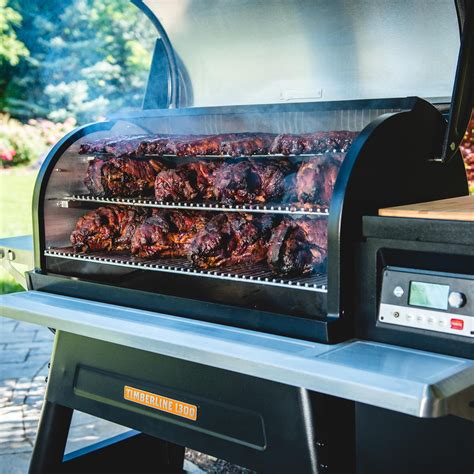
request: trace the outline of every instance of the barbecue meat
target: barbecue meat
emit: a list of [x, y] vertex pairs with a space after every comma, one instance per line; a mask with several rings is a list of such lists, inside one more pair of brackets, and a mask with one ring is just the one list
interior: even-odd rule
[[213, 192], [214, 174], [221, 165], [221, 162], [207, 161], [197, 161], [180, 165], [176, 169], [164, 171], [157, 175], [155, 181], [155, 198], [159, 201], [169, 201], [173, 202], [186, 201], [192, 201], [197, 198], [206, 199], [212, 198]]
[[301, 164], [296, 175], [296, 188], [297, 198], [300, 203], [307, 204], [305, 203], [313, 204], [328, 205], [332, 196], [336, 179], [341, 165], [341, 161], [325, 157], [317, 157]]
[[131, 253], [140, 257], [145, 258], [149, 258], [161, 256], [172, 256], [172, 243], [168, 240], [168, 235], [170, 231], [170, 225], [163, 212], [153, 212], [153, 215], [147, 218], [136, 230], [133, 236], [131, 246]]
[[146, 217], [146, 211], [138, 208], [111, 205], [98, 208], [89, 212], [80, 218], [76, 224], [75, 230], [72, 233], [70, 239], [75, 252], [82, 252], [109, 251], [113, 250], [120, 251], [130, 250], [132, 236], [136, 228]]
[[152, 215], [145, 220], [136, 230], [133, 236], [131, 249], [132, 253], [143, 258], [174, 257], [183, 257], [188, 255], [190, 245], [197, 232], [204, 227], [208, 219], [207, 214], [194, 212], [175, 211], [153, 210]]
[[144, 222], [148, 215], [148, 210], [141, 208], [137, 208], [126, 206], [121, 207], [117, 206], [115, 210], [119, 223], [119, 230], [117, 235], [114, 240], [113, 246], [113, 250], [118, 251], [130, 251], [131, 247], [132, 239], [138, 227]]
[[73, 246], [75, 252], [99, 251], [104, 250], [112, 250], [114, 239], [119, 230], [119, 221], [115, 210], [115, 206], [106, 206], [89, 212], [83, 216], [77, 221], [75, 229], [70, 236], [70, 240]]
[[131, 157], [149, 155], [156, 155], [161, 156], [167, 154], [183, 157], [210, 155], [248, 156], [257, 155], [264, 155], [269, 153], [287, 155], [291, 154], [337, 152], [346, 152], [358, 133], [346, 131], [338, 131], [336, 132], [318, 132], [299, 135], [295, 134], [283, 134], [277, 135], [266, 133], [227, 133], [215, 135], [174, 135], [162, 134], [153, 136], [149, 135], [122, 136], [111, 139], [102, 139], [87, 143], [83, 143], [80, 147], [80, 154], [93, 153], [108, 153], [118, 157]]
[[199, 231], [204, 228], [209, 219], [208, 213], [192, 212], [172, 211], [167, 213], [167, 218], [171, 225], [172, 229], [168, 237], [173, 246], [174, 256], [188, 256], [191, 243]]
[[127, 158], [113, 158], [106, 160], [100, 158], [96, 158], [89, 163], [85, 180], [85, 185], [94, 196], [107, 197], [129, 197], [150, 195], [153, 191], [155, 178], [158, 172], [165, 169], [165, 164], [158, 160], [150, 160], [144, 161]]
[[311, 273], [315, 271], [323, 271], [326, 262], [327, 252], [327, 221], [324, 219], [315, 219], [303, 218], [294, 220], [287, 218], [282, 221], [273, 231], [268, 247], [267, 261], [272, 270], [276, 273], [283, 275], [299, 275]]
[[284, 195], [288, 177], [291, 171], [291, 164], [286, 160], [269, 160], [261, 162], [253, 160], [245, 160], [235, 163], [227, 163], [222, 166], [216, 171], [214, 181], [214, 194], [217, 200], [229, 204], [241, 204], [262, 203], [280, 198]]
[[139, 145], [148, 135], [119, 136], [112, 138], [99, 139], [92, 142], [84, 143], [80, 145], [79, 154], [106, 153], [110, 153], [116, 156], [135, 156], [135, 153]]
[[252, 214], [230, 213], [222, 213], [215, 216], [197, 233], [190, 246], [190, 260], [197, 266], [201, 268], [209, 268], [244, 263], [250, 264], [259, 262], [266, 259], [268, 241], [273, 223], [272, 217], [268, 215], [258, 218]]
[[189, 157], [211, 155], [249, 156], [255, 154], [267, 154], [270, 147], [276, 135], [268, 134], [236, 133], [227, 133], [229, 134], [209, 135], [196, 135], [153, 138], [141, 141], [136, 155], [149, 154], [161, 155], [165, 154], [176, 155], [180, 157]]
[[221, 153], [233, 156], [242, 156], [263, 155], [268, 154], [270, 148], [276, 136], [275, 134], [252, 134], [248, 133], [246, 134], [239, 134], [230, 139], [226, 138], [222, 140], [221, 149]]
[[270, 148], [270, 153], [288, 155], [292, 154], [297, 155], [305, 153], [346, 152], [352, 143], [357, 134], [356, 132], [342, 131], [336, 132], [318, 132], [307, 134], [298, 135], [294, 134], [282, 134], [277, 136], [274, 140]]

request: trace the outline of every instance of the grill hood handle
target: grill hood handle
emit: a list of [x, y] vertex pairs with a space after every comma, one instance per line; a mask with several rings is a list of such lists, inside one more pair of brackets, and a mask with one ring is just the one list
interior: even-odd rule
[[458, 12], [460, 19], [465, 13], [462, 29], [461, 41], [452, 98], [447, 130], [444, 139], [441, 160], [446, 163], [456, 154], [461, 143], [469, 122], [474, 104], [474, 1], [469, 0], [464, 3], [464, 10], [458, 3]]

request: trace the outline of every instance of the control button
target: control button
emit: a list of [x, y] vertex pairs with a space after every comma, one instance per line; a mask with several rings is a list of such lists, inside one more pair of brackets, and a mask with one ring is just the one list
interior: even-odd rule
[[428, 324], [433, 325], [435, 322], [435, 318], [430, 316], [427, 320]]
[[442, 327], [446, 326], [446, 321], [444, 319], [440, 319], [438, 322], [438, 325]]
[[464, 321], [461, 319], [451, 318], [450, 322], [451, 326], [451, 329], [459, 330], [463, 330], [464, 326]]
[[413, 315], [409, 314], [406, 315], [406, 320], [408, 321], [412, 321], [413, 319]]
[[394, 312], [393, 313], [394, 318], [398, 318], [400, 315], [400, 313], [396, 311]]
[[466, 303], [466, 298], [464, 294], [460, 292], [454, 292], [454, 291], [450, 293], [448, 300], [449, 306], [455, 308], [459, 308], [463, 307]]
[[403, 296], [404, 292], [403, 288], [400, 286], [396, 286], [393, 291], [393, 293], [396, 297], [401, 298]]
[[424, 317], [421, 315], [417, 315], [416, 319], [418, 323], [419, 321], [420, 323], [424, 321]]

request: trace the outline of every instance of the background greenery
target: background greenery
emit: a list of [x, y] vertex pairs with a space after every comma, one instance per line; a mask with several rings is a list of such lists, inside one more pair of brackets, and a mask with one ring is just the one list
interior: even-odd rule
[[81, 123], [96, 120], [111, 110], [140, 106], [156, 33], [153, 26], [140, 10], [131, 4], [129, 0], [0, 0], [0, 43], [6, 47], [0, 47], [0, 109], [24, 120], [41, 117], [56, 121], [63, 121], [71, 116]]
[[[140, 107], [145, 86], [156, 34], [154, 27], [144, 14], [128, 0], [0, 0], [0, 238], [31, 233], [31, 197], [37, 171], [49, 148], [74, 127], [81, 124], [102, 119], [106, 114], [120, 109]], [[0, 267], [0, 293], [21, 289]]]
[[[31, 203], [34, 184], [37, 172], [23, 169], [13, 169], [6, 171], [0, 172], [0, 200], [1, 204], [0, 215], [0, 237], [6, 237], [23, 235], [32, 233]], [[23, 290], [22, 287], [16, 284], [14, 280], [0, 267], [0, 294]]]

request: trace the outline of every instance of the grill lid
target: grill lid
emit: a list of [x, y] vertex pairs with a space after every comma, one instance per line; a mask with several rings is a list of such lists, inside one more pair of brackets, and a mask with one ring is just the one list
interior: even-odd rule
[[135, 4], [149, 11], [164, 26], [177, 56], [181, 79], [180, 106], [202, 106], [310, 101], [328, 101], [390, 97], [418, 96], [440, 101], [451, 96], [459, 43], [459, 30], [454, 0], [406, 0], [402, 1], [380, 0], [328, 1], [288, 0], [145, 0]]

